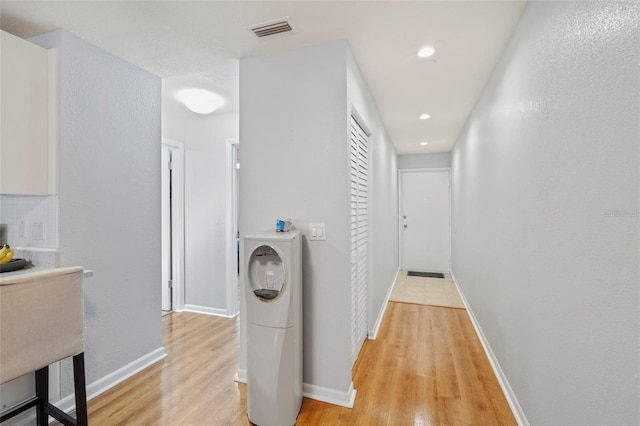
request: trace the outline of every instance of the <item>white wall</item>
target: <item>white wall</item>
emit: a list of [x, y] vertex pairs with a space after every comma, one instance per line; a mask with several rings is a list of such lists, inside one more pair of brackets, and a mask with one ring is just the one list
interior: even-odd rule
[[[315, 47], [240, 60], [240, 132], [242, 164], [240, 169], [239, 218], [241, 236], [274, 228], [277, 218], [292, 218], [296, 227], [303, 231], [304, 379], [306, 383], [346, 392], [351, 384], [350, 345], [350, 304], [349, 277], [350, 273], [348, 160], [346, 98], [346, 64], [345, 43], [332, 43]], [[308, 241], [308, 225], [312, 222], [325, 222], [327, 241]], [[242, 345], [240, 368], [246, 368], [246, 349]]]
[[[47, 48], [57, 47], [59, 51], [59, 232], [60, 266], [81, 265], [94, 271], [94, 276], [85, 280], [85, 356], [87, 380], [90, 392], [92, 383], [151, 353], [162, 352], [160, 309], [160, 104], [161, 82], [159, 78], [64, 31], [58, 30], [30, 39], [35, 43]], [[70, 368], [66, 364], [63, 379], [63, 396], [72, 392]]]
[[639, 148], [640, 130], [639, 29], [640, 12], [637, 2], [529, 2], [510, 43], [496, 67], [452, 153], [453, 199], [453, 271], [529, 422], [536, 425], [640, 424], [639, 373], [640, 348], [639, 283]]
[[[351, 384], [350, 335], [350, 249], [349, 118], [353, 104], [374, 134], [371, 138], [372, 166], [371, 179], [372, 193], [373, 276], [369, 324], [373, 324], [397, 269], [397, 185], [396, 155], [377, 112], [372, 98], [345, 41], [340, 41], [288, 52], [244, 59], [240, 62], [240, 130], [242, 165], [240, 172], [240, 188], [239, 203], [241, 235], [273, 228], [277, 218], [292, 218], [295, 226], [303, 232], [304, 284], [304, 383], [347, 396]], [[308, 241], [308, 224], [312, 222], [325, 222], [327, 241]], [[241, 335], [240, 369], [246, 369], [245, 336]]]
[[172, 97], [175, 88], [170, 79], [163, 82], [162, 111], [162, 136], [184, 143], [185, 154], [185, 302], [192, 308], [198, 307], [205, 311], [226, 313], [227, 267], [227, 210], [226, 201], [232, 186], [227, 175], [227, 139], [239, 137], [239, 117], [237, 113], [200, 115], [193, 113]]
[[451, 159], [449, 151], [444, 153], [419, 154], [401, 155], [398, 156], [398, 169], [417, 169], [440, 168], [449, 168], [451, 165]]
[[373, 336], [381, 320], [384, 307], [399, 268], [398, 259], [399, 243], [398, 226], [398, 157], [392, 142], [387, 132], [374, 100], [351, 51], [347, 45], [347, 107], [348, 120], [353, 108], [358, 113], [371, 132], [369, 140], [369, 167], [370, 231], [369, 235], [371, 248], [370, 271], [368, 294], [368, 325], [369, 337]]

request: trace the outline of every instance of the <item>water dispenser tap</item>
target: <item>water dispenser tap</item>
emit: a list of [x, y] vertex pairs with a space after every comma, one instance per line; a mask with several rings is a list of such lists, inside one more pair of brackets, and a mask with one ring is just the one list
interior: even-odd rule
[[274, 289], [275, 287], [275, 279], [274, 272], [272, 271], [267, 271], [266, 274], [266, 288], [270, 289]]

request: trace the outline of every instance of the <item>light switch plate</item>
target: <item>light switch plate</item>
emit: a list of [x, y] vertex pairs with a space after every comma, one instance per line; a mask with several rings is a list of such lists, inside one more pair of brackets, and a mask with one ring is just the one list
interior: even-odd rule
[[310, 223], [309, 226], [309, 239], [312, 240], [326, 240], [326, 238], [325, 223]]

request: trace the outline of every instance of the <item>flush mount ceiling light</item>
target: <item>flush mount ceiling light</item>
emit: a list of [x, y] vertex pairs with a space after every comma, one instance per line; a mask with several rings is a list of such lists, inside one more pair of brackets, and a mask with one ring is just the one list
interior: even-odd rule
[[423, 48], [418, 51], [418, 56], [421, 58], [428, 58], [434, 55], [435, 51], [436, 50], [432, 47], [428, 46]]
[[208, 114], [213, 112], [224, 103], [224, 99], [215, 93], [202, 89], [184, 89], [176, 93], [177, 99], [185, 105], [192, 112], [200, 114]]
[[426, 113], [422, 113], [424, 114], [421, 114], [419, 118], [422, 120], [426, 120], [430, 118], [431, 117], [430, 114]]
[[422, 142], [420, 142], [421, 147], [422, 146], [424, 146], [428, 145], [428, 142], [424, 141]]

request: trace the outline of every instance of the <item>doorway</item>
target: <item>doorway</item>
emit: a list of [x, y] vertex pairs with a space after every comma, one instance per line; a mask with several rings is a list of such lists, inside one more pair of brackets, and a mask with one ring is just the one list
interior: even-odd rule
[[161, 232], [162, 246], [161, 306], [163, 315], [175, 311], [183, 310], [184, 300], [184, 183], [184, 147], [182, 143], [163, 138], [161, 150], [161, 218], [162, 228]]
[[426, 272], [450, 273], [450, 257], [451, 247], [450, 224], [450, 169], [432, 169], [428, 170], [400, 170], [400, 236], [401, 240], [400, 263], [403, 270]]
[[228, 190], [227, 195], [227, 282], [226, 292], [227, 298], [226, 303], [227, 309], [225, 314], [229, 317], [236, 316], [239, 312], [240, 301], [239, 280], [240, 265], [239, 252], [238, 204], [239, 173], [240, 165], [240, 150], [239, 139], [235, 138], [231, 138], [227, 140], [227, 175], [229, 192]]

